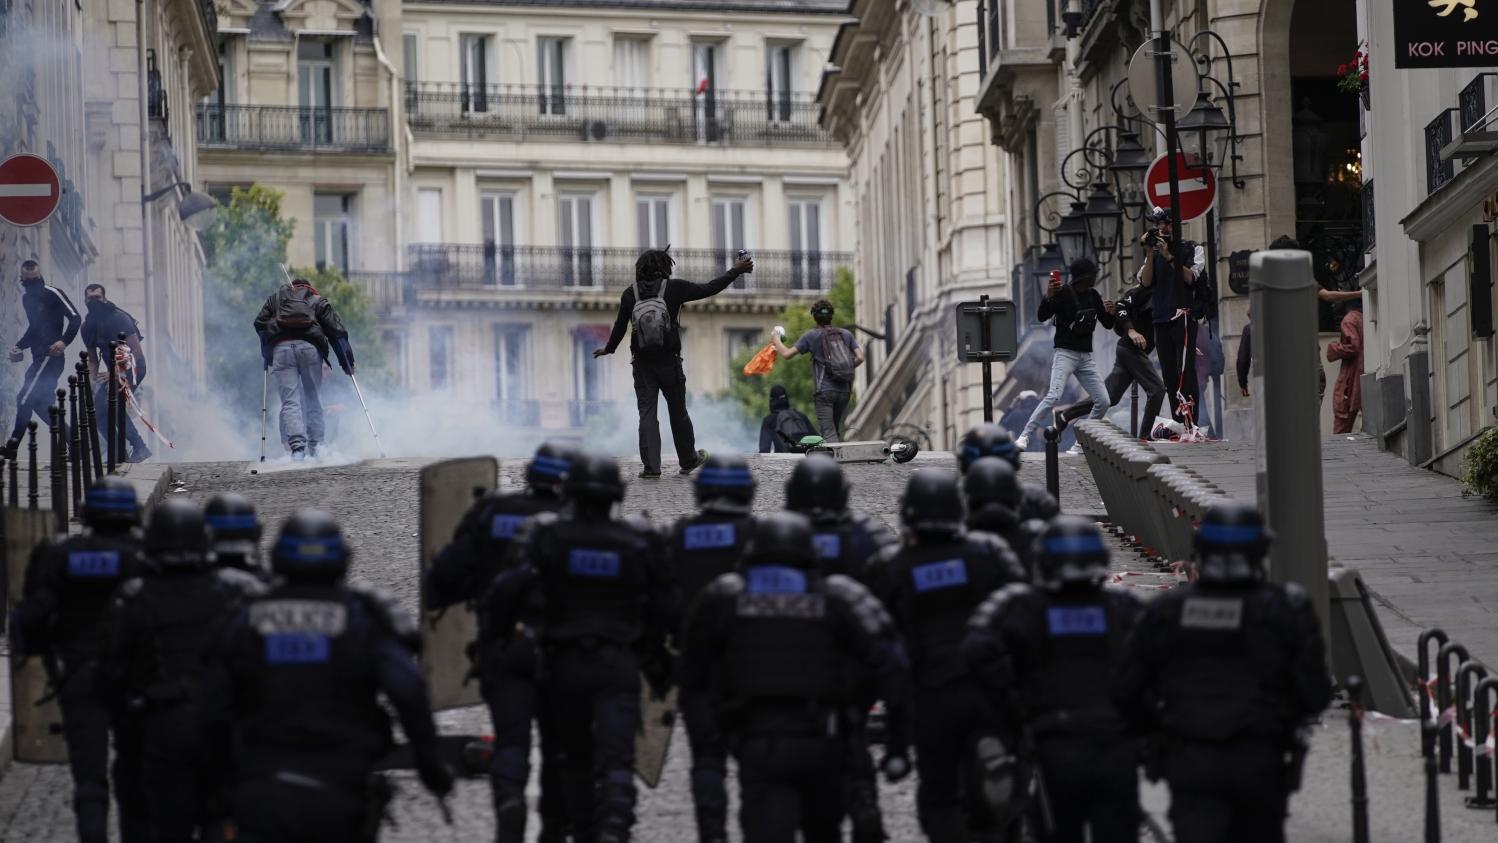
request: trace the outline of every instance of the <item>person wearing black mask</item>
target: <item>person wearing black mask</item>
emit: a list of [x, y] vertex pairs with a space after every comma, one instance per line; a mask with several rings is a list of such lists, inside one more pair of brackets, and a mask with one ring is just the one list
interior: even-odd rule
[[[122, 334], [134, 360], [134, 370], [127, 385], [132, 391], [138, 389], [147, 371], [146, 359], [141, 343], [142, 337], [137, 320], [130, 314], [107, 299], [107, 289], [101, 284], [94, 283], [85, 287], [85, 302], [88, 313], [83, 322], [81, 335], [89, 354], [89, 365], [95, 384], [95, 404], [99, 407], [107, 407], [110, 357], [109, 342], [118, 340]], [[151, 452], [140, 435], [134, 422], [127, 413], [125, 417], [126, 437], [131, 452], [125, 462], [140, 462], [150, 457]]]
[[[1105, 381], [1111, 406], [1121, 401], [1129, 387], [1136, 384], [1143, 388], [1147, 396], [1140, 430], [1149, 432], [1165, 400], [1166, 388], [1150, 356], [1154, 348], [1154, 326], [1151, 305], [1152, 287], [1134, 286], [1125, 293], [1115, 306], [1115, 330], [1120, 338], [1116, 346], [1115, 365]], [[1090, 413], [1096, 404], [1091, 400], [1084, 400], [1057, 412], [1067, 423]]]
[[1101, 418], [1108, 409], [1108, 392], [1093, 355], [1093, 333], [1098, 322], [1110, 329], [1114, 327], [1114, 303], [1103, 299], [1094, 287], [1099, 269], [1090, 259], [1082, 258], [1071, 264], [1071, 284], [1062, 284], [1059, 272], [1053, 273], [1037, 312], [1037, 320], [1044, 322], [1054, 318], [1055, 330], [1054, 340], [1055, 348], [1048, 391], [1031, 415], [1015, 444], [1022, 451], [1027, 449], [1032, 435], [1060, 399], [1068, 378], [1074, 375], [1095, 402], [1090, 418]]
[[19, 280], [23, 288], [22, 305], [28, 321], [28, 328], [9, 353], [10, 362], [23, 362], [27, 351], [31, 351], [31, 362], [26, 371], [17, 399], [15, 421], [4, 452], [13, 457], [33, 413], [45, 422], [50, 420], [46, 409], [53, 403], [57, 383], [66, 365], [65, 350], [80, 330], [81, 316], [64, 292], [44, 282], [38, 262], [28, 259], [21, 264]]
[[1145, 259], [1135, 278], [1143, 287], [1153, 289], [1152, 306], [1155, 346], [1167, 395], [1175, 421], [1185, 422], [1188, 412], [1195, 420], [1198, 389], [1195, 364], [1196, 284], [1207, 268], [1203, 248], [1193, 241], [1177, 239], [1175, 232], [1175, 219], [1172, 210], [1156, 206], [1145, 213], [1151, 227], [1140, 240], [1144, 248]]

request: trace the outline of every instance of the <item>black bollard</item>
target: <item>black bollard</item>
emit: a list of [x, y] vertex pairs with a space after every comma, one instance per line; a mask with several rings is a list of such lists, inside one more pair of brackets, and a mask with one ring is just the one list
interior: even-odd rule
[[28, 448], [28, 501], [29, 509], [34, 510], [39, 509], [39, 480], [37, 456], [37, 444], [36, 439], [37, 423], [34, 419], [27, 424]]
[[67, 474], [64, 425], [63, 420], [65, 416], [65, 392], [59, 390], [63, 397], [59, 400], [59, 404], [49, 406], [48, 411], [50, 426], [50, 441], [51, 447], [49, 471], [50, 475], [51, 508], [57, 523], [57, 532], [66, 534], [68, 527]]
[[83, 486], [83, 468], [81, 432], [79, 428], [79, 409], [78, 402], [80, 385], [77, 376], [69, 376], [68, 381], [69, 387], [68, 396], [69, 442], [71, 494], [71, 510], [74, 515], [80, 512]]
[[[1422, 721], [1431, 718], [1430, 710], [1432, 701], [1430, 684], [1433, 680], [1430, 671], [1429, 641], [1434, 640], [1438, 642], [1438, 647], [1447, 643], [1449, 639], [1445, 632], [1438, 628], [1431, 628], [1420, 633], [1417, 639], [1417, 693], [1419, 708], [1419, 716]], [[1428, 744], [1422, 740], [1421, 751], [1425, 753], [1432, 750], [1434, 744]]]
[[[1454, 677], [1451, 662], [1454, 655], [1459, 664], [1466, 662], [1470, 657], [1465, 647], [1459, 643], [1449, 642], [1442, 645], [1437, 655], [1436, 701], [1439, 719], [1446, 710], [1454, 706], [1452, 682]], [[1439, 726], [1439, 769], [1441, 773], [1450, 774], [1454, 729], [1451, 721]]]
[[[1425, 752], [1425, 770], [1426, 788], [1425, 811], [1425, 843], [1440, 843], [1439, 783], [1437, 765], [1434, 751]], [[1435, 729], [1433, 724], [1422, 719], [1422, 741], [1429, 746], [1435, 743]]]
[[119, 398], [117, 386], [117, 371], [114, 363], [116, 342], [112, 341], [108, 344], [107, 370], [109, 377], [108, 381], [107, 412], [105, 431], [105, 440], [107, 451], [107, 471], [112, 474], [123, 456], [116, 451], [116, 438], [114, 432], [116, 428], [119, 409]]
[[1362, 725], [1364, 713], [1362, 702], [1364, 683], [1360, 676], [1348, 676], [1346, 687], [1350, 698], [1349, 723], [1351, 735], [1351, 780], [1353, 843], [1369, 843], [1368, 804], [1365, 764], [1362, 736]]
[[[1473, 692], [1474, 740], [1478, 747], [1485, 746], [1489, 736], [1498, 730], [1498, 718], [1495, 718], [1493, 705], [1498, 696], [1498, 677], [1488, 677], [1479, 682]], [[1480, 756], [1476, 757], [1475, 795], [1466, 800], [1467, 807], [1482, 810], [1498, 808], [1498, 794], [1494, 794], [1495, 773], [1498, 773], [1498, 756]]]
[[7, 503], [12, 508], [19, 508], [19, 472], [20, 454], [19, 450], [20, 444], [19, 440], [13, 439], [7, 442], [6, 451], [9, 456], [9, 464], [8, 468], [9, 478], [9, 493]]
[[1060, 432], [1055, 426], [1045, 428], [1043, 433], [1045, 441], [1046, 478], [1047, 488], [1052, 497], [1060, 504], [1059, 483], [1059, 444]]
[[1130, 413], [1131, 421], [1131, 436], [1136, 440], [1141, 438], [1140, 433], [1139, 402], [1139, 385], [1136, 381], [1131, 387]]
[[1473, 717], [1475, 710], [1469, 704], [1473, 687], [1487, 676], [1486, 668], [1474, 660], [1470, 660], [1460, 665], [1455, 678], [1455, 720], [1459, 733], [1459, 740], [1456, 747], [1458, 774], [1458, 790], [1469, 790], [1473, 770], [1474, 752], [1468, 743], [1473, 737]]
[[[119, 391], [117, 427], [115, 429], [117, 462], [122, 465], [127, 461], [128, 455], [126, 436], [126, 428], [128, 416], [128, 407], [124, 393], [127, 385], [122, 379], [118, 385]], [[127, 333], [119, 333], [117, 338], [116, 347], [122, 347], [126, 346]], [[111, 361], [113, 366], [113, 357]]]
[[83, 391], [86, 405], [86, 415], [88, 447], [92, 464], [93, 478], [96, 481], [104, 475], [104, 467], [99, 434], [98, 417], [95, 401], [95, 392], [92, 376], [85, 379], [89, 387]]
[[75, 463], [79, 468], [78, 475], [80, 480], [79, 491], [93, 482], [91, 448], [87, 415], [88, 411], [88, 394], [92, 383], [88, 376], [86, 364], [81, 362], [75, 366], [78, 383], [77, 398], [77, 418], [75, 425], [78, 431], [75, 459]]

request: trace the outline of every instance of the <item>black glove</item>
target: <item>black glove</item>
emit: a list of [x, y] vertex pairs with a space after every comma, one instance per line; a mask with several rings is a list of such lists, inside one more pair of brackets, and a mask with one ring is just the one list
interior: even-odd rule
[[431, 793], [439, 799], [444, 798], [454, 789], [454, 778], [447, 765], [439, 761], [430, 761], [419, 765], [418, 774], [423, 786]]
[[884, 756], [880, 763], [880, 768], [887, 781], [892, 784], [900, 782], [910, 775], [912, 768], [909, 758], [904, 752], [891, 751]]
[[261, 345], [261, 354], [264, 368], [268, 369], [272, 367], [273, 361], [274, 347], [266, 341], [262, 340]]

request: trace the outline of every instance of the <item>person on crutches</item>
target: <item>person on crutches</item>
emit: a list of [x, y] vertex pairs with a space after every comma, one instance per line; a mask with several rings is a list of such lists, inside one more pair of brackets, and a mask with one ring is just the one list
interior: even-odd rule
[[355, 362], [347, 331], [332, 304], [320, 295], [305, 278], [295, 278], [268, 297], [253, 324], [262, 341], [263, 359], [267, 356], [269, 373], [276, 380], [281, 400], [280, 425], [282, 442], [295, 462], [316, 456], [319, 443], [324, 441], [324, 420], [319, 394], [322, 381], [322, 368], [330, 350], [335, 354], [343, 371], [352, 378], [355, 371]]

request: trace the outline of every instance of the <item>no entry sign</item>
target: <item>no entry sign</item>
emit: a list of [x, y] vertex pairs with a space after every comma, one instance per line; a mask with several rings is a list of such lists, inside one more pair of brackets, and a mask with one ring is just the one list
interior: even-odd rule
[[62, 193], [58, 173], [48, 161], [34, 154], [23, 153], [11, 156], [0, 163], [0, 219], [17, 226], [34, 226], [45, 222], [58, 208]]
[[[1180, 222], [1193, 220], [1203, 215], [1214, 206], [1217, 193], [1217, 179], [1211, 167], [1189, 162], [1184, 153], [1176, 153], [1180, 205], [1177, 215]], [[1154, 205], [1167, 208], [1171, 207], [1168, 164], [1166, 156], [1160, 155], [1150, 166], [1145, 175], [1145, 188], [1148, 201]]]

